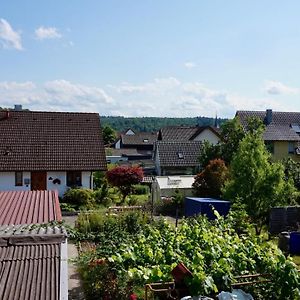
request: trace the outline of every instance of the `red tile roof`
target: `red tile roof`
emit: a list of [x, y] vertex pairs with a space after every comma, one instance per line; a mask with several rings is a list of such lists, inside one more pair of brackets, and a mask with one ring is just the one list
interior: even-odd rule
[[8, 116], [5, 111], [0, 111], [0, 171], [63, 171], [74, 170], [83, 171], [106, 170], [106, 164], [105, 154], [100, 124], [100, 118], [98, 114], [94, 113], [41, 112], [27, 111], [10, 111]]
[[0, 194], [0, 225], [19, 224], [38, 224], [47, 223], [51, 221], [61, 221], [62, 218], [57, 191], [2, 191]]

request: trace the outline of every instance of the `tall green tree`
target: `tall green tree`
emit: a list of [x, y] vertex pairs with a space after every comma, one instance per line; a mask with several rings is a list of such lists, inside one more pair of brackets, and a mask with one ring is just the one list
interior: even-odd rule
[[239, 144], [245, 136], [248, 131], [253, 133], [257, 131], [261, 132], [264, 130], [264, 126], [261, 120], [257, 118], [249, 118], [247, 128], [243, 128], [243, 127], [238, 117], [235, 118], [224, 123], [221, 127], [221, 140], [218, 144], [214, 145], [209, 143], [210, 142], [205, 142], [199, 158], [200, 164], [203, 169], [208, 165], [209, 161], [216, 159], [221, 159], [228, 165], [229, 165], [234, 155], [237, 151], [239, 147]]
[[262, 136], [262, 127], [249, 131], [240, 143], [237, 151], [234, 155], [230, 167], [231, 172], [229, 181], [227, 181], [223, 190], [223, 194], [224, 198], [233, 201], [241, 201], [245, 206], [247, 212], [255, 224], [257, 234], [261, 232], [262, 225], [266, 223], [269, 213], [271, 207], [288, 204], [292, 202], [295, 193], [295, 189], [292, 181], [285, 181], [284, 166], [280, 163], [272, 163], [270, 155], [265, 146]]
[[102, 132], [103, 134], [103, 140], [105, 145], [107, 145], [115, 141], [116, 139], [116, 133], [114, 129], [108, 125], [105, 125], [103, 128]]

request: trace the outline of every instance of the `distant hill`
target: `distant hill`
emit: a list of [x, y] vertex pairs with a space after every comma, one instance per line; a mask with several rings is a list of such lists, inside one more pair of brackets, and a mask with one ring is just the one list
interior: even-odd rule
[[[101, 116], [101, 120], [102, 126], [106, 125], [110, 125], [113, 129], [120, 132], [125, 130], [129, 128], [139, 131], [157, 131], [161, 128], [167, 126], [183, 125], [188, 126], [195, 126], [198, 124], [199, 126], [212, 125], [212, 127], [215, 123], [215, 118], [204, 117], [180, 118], [156, 117], [133, 117], [111, 116]], [[220, 125], [226, 121], [227, 119], [218, 118], [218, 124]]]

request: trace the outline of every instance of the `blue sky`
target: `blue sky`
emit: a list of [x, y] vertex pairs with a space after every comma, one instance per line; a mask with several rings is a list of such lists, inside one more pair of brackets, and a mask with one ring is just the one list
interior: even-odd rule
[[266, 0], [240, 1], [229, 0], [161, 1], [116, 0], [104, 1], [55, 1], [11, 0], [0, 2], [0, 106], [5, 107], [20, 104], [32, 110], [95, 111], [103, 115], [148, 116], [211, 116], [232, 117], [237, 109], [264, 110], [268, 108], [286, 111], [300, 111], [300, 32], [300, 1], [270, 1]]

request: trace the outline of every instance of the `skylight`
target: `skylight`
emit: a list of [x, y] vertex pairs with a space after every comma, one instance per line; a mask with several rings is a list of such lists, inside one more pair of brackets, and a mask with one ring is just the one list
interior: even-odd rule
[[184, 159], [184, 156], [182, 152], [178, 152], [177, 155], [179, 159]]
[[300, 125], [295, 123], [293, 123], [290, 125], [291, 127], [295, 132], [300, 134]]

